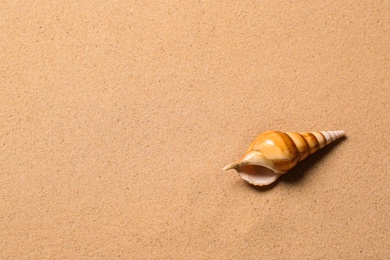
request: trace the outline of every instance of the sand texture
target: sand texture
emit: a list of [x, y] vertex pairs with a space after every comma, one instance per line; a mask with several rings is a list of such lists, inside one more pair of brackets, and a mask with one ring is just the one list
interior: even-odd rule
[[[93, 1], [38, 1], [1, 1], [0, 9], [0, 259], [387, 259], [390, 255], [390, 43], [390, 0], [326, 1]], [[347, 136], [310, 156], [270, 187], [257, 188], [242, 180], [234, 170], [223, 172], [221, 168], [242, 156], [252, 140], [266, 130], [299, 131], [344, 130]]]

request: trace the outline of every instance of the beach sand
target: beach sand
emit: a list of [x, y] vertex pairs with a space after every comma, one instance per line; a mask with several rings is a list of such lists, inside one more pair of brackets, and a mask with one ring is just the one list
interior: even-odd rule
[[[390, 256], [390, 140], [389, 136], [390, 116], [390, 1], [384, 1], [272, 1], [154, 1], [147, 3], [140, 1], [66, 1], [59, 3], [40, 1], [19, 3], [12, 1], [1, 3], [0, 104], [0, 258], [12, 259], [384, 259]], [[242, 156], [252, 140], [266, 130], [295, 131], [344, 130], [348, 137], [313, 154], [269, 187], [260, 188], [247, 184], [234, 170], [223, 172], [223, 167]]]

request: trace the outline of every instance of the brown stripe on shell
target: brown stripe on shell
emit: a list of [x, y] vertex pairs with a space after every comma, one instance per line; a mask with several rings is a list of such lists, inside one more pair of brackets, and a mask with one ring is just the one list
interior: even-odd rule
[[319, 144], [317, 139], [312, 133], [306, 132], [304, 133], [299, 133], [307, 142], [309, 146], [310, 154], [312, 154], [318, 150], [319, 148]]
[[318, 132], [311, 132], [316, 138], [319, 144], [319, 149], [323, 148], [326, 144], [326, 139], [324, 135], [322, 133]]
[[299, 151], [296, 146], [291, 137], [284, 133], [280, 132], [279, 133], [280, 137], [282, 138], [285, 143], [285, 144], [288, 149], [289, 157], [291, 157], [287, 160], [283, 160], [277, 161], [279, 160], [274, 161], [274, 164], [280, 167], [283, 171], [287, 171], [294, 167], [299, 161]]
[[292, 139], [298, 150], [299, 154], [299, 161], [301, 161], [305, 159], [309, 154], [309, 146], [305, 138], [304, 138], [299, 134], [295, 132], [286, 132], [287, 135]]

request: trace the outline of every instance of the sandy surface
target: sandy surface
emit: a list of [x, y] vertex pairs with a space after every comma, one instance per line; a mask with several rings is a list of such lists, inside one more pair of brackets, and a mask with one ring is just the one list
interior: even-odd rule
[[[0, 149], [0, 258], [9, 259], [318, 259], [384, 259], [390, 255], [390, 172], [389, 168], [390, 84], [390, 1], [384, 1], [264, 1], [186, 1], [155, 1], [151, 2], [118, 0], [109, 2], [54, 1], [6, 1], [0, 4]], [[233, 171], [222, 172], [222, 167], [240, 157], [257, 134], [270, 129], [285, 131], [346, 130], [347, 138], [311, 156], [269, 188], [259, 189], [248, 184]]]

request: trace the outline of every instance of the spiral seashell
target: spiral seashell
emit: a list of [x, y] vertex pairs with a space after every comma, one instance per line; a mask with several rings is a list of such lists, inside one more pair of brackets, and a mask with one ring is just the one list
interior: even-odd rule
[[284, 174], [295, 166], [298, 162], [303, 160], [309, 155], [313, 153], [339, 138], [345, 136], [345, 131], [339, 131], [302, 132], [290, 132], [268, 131], [259, 135], [250, 145], [246, 153], [241, 159], [226, 166], [223, 170], [235, 169], [243, 179], [254, 185], [260, 186], [272, 184], [280, 175]]

